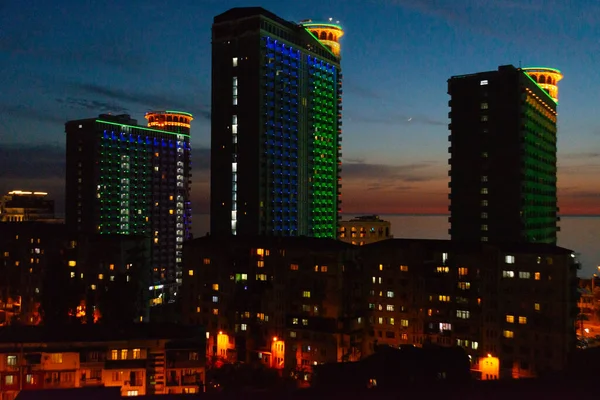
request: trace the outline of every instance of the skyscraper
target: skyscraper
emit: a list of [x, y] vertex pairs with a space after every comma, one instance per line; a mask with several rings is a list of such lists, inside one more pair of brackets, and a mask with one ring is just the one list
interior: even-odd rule
[[341, 76], [339, 39], [343, 34], [341, 26], [330, 23], [294, 23], [284, 20], [260, 7], [235, 8], [215, 17], [213, 26], [212, 71], [211, 186], [211, 234], [216, 235], [254, 235], [336, 237], [340, 197], [341, 117]]
[[190, 180], [190, 130], [191, 114], [177, 111], [150, 112], [146, 116], [150, 128], [142, 127], [128, 115], [101, 115], [97, 118], [66, 122], [67, 148], [66, 193], [66, 223], [69, 231], [90, 234], [110, 234], [133, 235], [151, 237], [151, 266], [154, 285], [174, 292], [177, 284], [181, 282], [182, 242], [191, 237]]
[[524, 242], [556, 243], [557, 223], [557, 122], [558, 81], [563, 78], [559, 70], [548, 68], [517, 68], [509, 64], [494, 71], [451, 77], [448, 82], [448, 92], [451, 96], [450, 105], [450, 185], [451, 239], [463, 241]]

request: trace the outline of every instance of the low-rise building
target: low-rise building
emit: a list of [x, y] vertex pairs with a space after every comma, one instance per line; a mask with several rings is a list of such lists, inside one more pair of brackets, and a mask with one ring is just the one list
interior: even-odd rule
[[338, 240], [355, 245], [363, 245], [373, 243], [378, 241], [392, 238], [391, 229], [391, 222], [383, 220], [378, 215], [367, 215], [365, 216], [359, 216], [347, 221], [340, 221], [338, 230]]
[[0, 390], [4, 395], [3, 399], [12, 399], [22, 390], [79, 388], [100, 386], [121, 387], [121, 396], [135, 396], [148, 394], [197, 393], [203, 390], [205, 373], [205, 334], [204, 329], [178, 326], [141, 324], [114, 329], [99, 325], [71, 325], [69, 329], [38, 326], [11, 326], [0, 329]]

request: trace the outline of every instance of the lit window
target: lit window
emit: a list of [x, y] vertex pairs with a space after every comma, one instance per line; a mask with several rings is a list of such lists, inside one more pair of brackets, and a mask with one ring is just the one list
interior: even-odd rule
[[400, 267], [400, 271], [403, 272], [407, 272], [408, 270], [408, 266], [406, 265], [401, 265]]
[[204, 258], [203, 260], [203, 264], [206, 265], [210, 265], [211, 261], [210, 258]]
[[290, 331], [290, 337], [295, 338], [297, 337], [297, 333], [294, 331]]
[[483, 110], [485, 110], [489, 108], [489, 107], [488, 103], [484, 102], [485, 103], [481, 103], [480, 108]]
[[103, 280], [103, 274], [99, 274], [98, 277], [99, 280]]
[[519, 278], [524, 279], [529, 279], [531, 275], [530, 272], [523, 271], [519, 271]]
[[63, 362], [63, 354], [61, 353], [55, 353], [51, 354], [51, 363], [54, 364], [62, 364]]
[[298, 264], [291, 264], [290, 267], [291, 270], [296, 271], [297, 271], [299, 267], [298, 268]]
[[258, 260], [257, 263], [257, 267], [259, 268], [263, 268], [264, 266], [264, 261], [262, 260]]
[[10, 385], [14, 384], [14, 375], [6, 375], [5, 378], [5, 383], [6, 385]]
[[321, 266], [321, 272], [327, 272], [328, 268], [327, 266]]
[[128, 350], [126, 349], [122, 349], [121, 352], [121, 358], [122, 360], [126, 360], [128, 357]]
[[481, 182], [488, 182], [488, 176], [481, 176]]
[[141, 349], [133, 349], [132, 352], [133, 359], [140, 359], [141, 357]]
[[488, 80], [481, 80], [480, 83], [481, 86], [486, 85], [488, 85]]
[[503, 332], [503, 336], [506, 338], [514, 338], [514, 332], [509, 330], [504, 330]]
[[541, 274], [540, 272], [536, 272], [534, 273], [535, 279], [536, 280], [541, 280]]
[[472, 343], [471, 341], [471, 346], [473, 350], [477, 350], [478, 348], [478, 342], [474, 341]]
[[436, 271], [439, 273], [449, 273], [449, 267], [445, 266], [440, 266], [436, 268]]
[[96, 285], [94, 284], [92, 284], [91, 287], [92, 290], [96, 290]]
[[446, 295], [439, 295], [439, 301], [442, 302], [450, 302], [451, 300], [450, 296]]
[[482, 226], [481, 224], [481, 230], [484, 231], [488, 231], [488, 226], [487, 224], [483, 224]]
[[394, 292], [392, 291], [387, 291], [387, 297], [389, 298], [393, 298], [394, 296]]
[[218, 315], [219, 314], [219, 310], [217, 309], [213, 309], [213, 315]]
[[257, 274], [256, 276], [256, 280], [259, 281], [266, 281], [267, 279], [267, 275], [265, 274]]
[[409, 321], [406, 319], [401, 319], [401, 326], [404, 327], [408, 327], [409, 325]]
[[113, 360], [117, 360], [118, 358], [118, 351], [116, 350], [111, 350], [111, 352], [110, 359]]
[[482, 115], [481, 118], [481, 122], [487, 122], [488, 120], [488, 116], [486, 115]]
[[312, 297], [311, 296], [311, 295], [310, 291], [303, 291], [303, 297], [308, 298]]
[[458, 282], [458, 289], [462, 290], [466, 290], [470, 289], [470, 282]]
[[488, 213], [486, 212], [482, 212], [480, 216], [481, 216], [482, 219], [487, 219], [488, 217]]
[[256, 254], [259, 256], [264, 256], [264, 249], [259, 248], [259, 249], [256, 250]]
[[238, 57], [233, 57], [232, 60], [232, 65], [233, 67], [237, 67], [238, 65]]
[[512, 315], [506, 315], [506, 322], [510, 323], [514, 323], [514, 316]]
[[386, 310], [389, 311], [394, 311], [394, 305], [390, 304], [389, 303], [386, 307]]
[[68, 261], [68, 266], [71, 267], [75, 267], [76, 265], [76, 261], [72, 260], [70, 261]]
[[484, 188], [481, 188], [480, 193], [483, 194], [488, 194], [488, 190], [485, 186]]
[[189, 276], [193, 276], [194, 274], [194, 272], [191, 268], [189, 271], [188, 269], [188, 274]]
[[457, 312], [456, 314], [458, 318], [464, 319], [468, 319], [470, 316], [470, 311], [462, 310], [457, 310]]
[[240, 327], [242, 331], [246, 331], [247, 329], [247, 324], [244, 323], [240, 325], [242, 326]]
[[519, 316], [519, 324], [526, 324], [527, 322], [527, 317], [523, 316]]
[[468, 268], [464, 267], [459, 267], [458, 270], [458, 275], [460, 276], [464, 276], [468, 274]]
[[510, 271], [504, 270], [502, 273], [504, 278], [514, 278], [515, 276], [515, 275], [514, 271]]
[[293, 318], [292, 320], [292, 324], [297, 325], [299, 322], [298, 318]]
[[218, 296], [212, 296], [212, 302], [214, 303], [218, 303]]
[[306, 319], [302, 319], [302, 325], [307, 326], [308, 324], [308, 320]]
[[138, 396], [139, 394], [138, 390], [129, 390], [126, 392], [126, 396], [129, 397]]
[[13, 355], [9, 355], [8, 357], [7, 355], [7, 365], [12, 366], [16, 366], [17, 364], [17, 356]]
[[389, 324], [391, 325], [395, 325], [395, 319], [392, 317], [390, 317], [389, 320]]
[[383, 317], [379, 317], [378, 320], [378, 324], [381, 324], [379, 325], [383, 324]]
[[219, 285], [220, 284], [216, 283], [212, 285], [212, 289], [215, 291], [218, 291], [219, 289]]
[[482, 200], [481, 202], [481, 206], [486, 207], [488, 206], [488, 200]]
[[511, 255], [506, 255], [505, 258], [505, 263], [508, 264], [514, 264], [515, 262], [515, 257]]
[[540, 303], [534, 303], [534, 308], [536, 311], [540, 311], [541, 309]]
[[379, 264], [379, 271], [383, 271], [383, 265], [381, 264]]
[[199, 306], [196, 307], [196, 312], [199, 313], [201, 312], [201, 307]]

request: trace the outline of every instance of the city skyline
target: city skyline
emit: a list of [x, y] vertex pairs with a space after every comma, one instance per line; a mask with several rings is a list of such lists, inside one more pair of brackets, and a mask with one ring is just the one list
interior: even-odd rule
[[112, 1], [103, 2], [103, 8], [70, 1], [62, 3], [69, 13], [40, 2], [22, 10], [9, 3], [0, 3], [3, 12], [0, 21], [8, 34], [0, 42], [3, 53], [0, 102], [1, 191], [34, 189], [48, 191], [61, 212], [64, 193], [64, 122], [69, 119], [90, 118], [103, 112], [128, 113], [140, 121], [151, 108], [172, 108], [190, 111], [196, 117], [192, 140], [194, 166], [192, 198], [194, 213], [208, 213], [209, 194], [210, 114], [210, 29], [213, 17], [232, 7], [257, 5], [295, 22], [307, 18], [339, 21], [347, 33], [342, 40], [342, 63], [344, 77], [342, 212], [411, 213], [447, 213], [448, 201], [448, 111], [447, 79], [451, 76], [493, 70], [499, 65], [547, 66], [560, 69], [566, 77], [559, 85], [558, 162], [559, 205], [562, 214], [600, 214], [600, 207], [595, 203], [600, 194], [598, 176], [600, 148], [594, 141], [600, 134], [600, 124], [593, 120], [593, 108], [600, 98], [592, 83], [600, 77], [594, 67], [600, 44], [592, 16], [600, 7], [591, 1], [583, 1], [571, 9], [557, 1], [539, 2], [488, 2], [484, 8], [471, 1], [349, 1], [343, 3], [326, 1], [287, 5], [268, 0], [256, 5], [248, 2], [180, 1], [177, 9], [165, 10], [162, 3], [133, 1], [125, 5]]

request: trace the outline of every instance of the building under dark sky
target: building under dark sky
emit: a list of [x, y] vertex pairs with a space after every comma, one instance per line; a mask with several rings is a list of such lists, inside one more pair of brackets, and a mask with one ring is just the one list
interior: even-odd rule
[[211, 234], [336, 237], [340, 198], [341, 116], [341, 80], [339, 39], [344, 33], [337, 24], [305, 21], [299, 24], [286, 21], [260, 7], [232, 9], [214, 18], [212, 49], [211, 194]]
[[128, 115], [101, 115], [97, 118], [66, 122], [67, 147], [66, 190], [66, 222], [68, 229], [72, 232], [145, 236], [151, 238], [151, 259], [154, 286], [175, 288], [181, 280], [182, 242], [191, 237], [190, 180], [190, 130], [191, 114], [175, 111], [161, 111], [146, 114], [150, 128], [140, 126]]
[[451, 97], [450, 104], [450, 185], [451, 239], [463, 241], [524, 242], [556, 243], [557, 228], [557, 107], [558, 91], [557, 82], [563, 77], [559, 70], [548, 68], [516, 68], [509, 64], [494, 71], [451, 77], [448, 82], [448, 92]]

